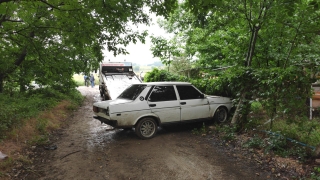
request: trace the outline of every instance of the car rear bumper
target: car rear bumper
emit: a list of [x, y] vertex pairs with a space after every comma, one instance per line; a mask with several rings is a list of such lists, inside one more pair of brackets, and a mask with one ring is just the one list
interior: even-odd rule
[[109, 125], [113, 127], [117, 127], [117, 123], [118, 124], [116, 120], [111, 120], [98, 116], [94, 116], [92, 117], [98, 120], [102, 123], [108, 124]]

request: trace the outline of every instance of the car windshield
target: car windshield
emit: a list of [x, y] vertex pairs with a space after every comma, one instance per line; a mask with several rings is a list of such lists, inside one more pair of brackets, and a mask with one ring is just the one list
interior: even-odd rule
[[118, 97], [118, 99], [126, 99], [135, 100], [138, 96], [146, 87], [146, 85], [132, 85], [130, 86], [121, 93]]

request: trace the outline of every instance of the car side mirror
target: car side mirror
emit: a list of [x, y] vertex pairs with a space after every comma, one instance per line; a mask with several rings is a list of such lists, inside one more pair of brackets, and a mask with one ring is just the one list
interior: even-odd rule
[[205, 97], [205, 95], [204, 94], [200, 94], [200, 98], [204, 99]]

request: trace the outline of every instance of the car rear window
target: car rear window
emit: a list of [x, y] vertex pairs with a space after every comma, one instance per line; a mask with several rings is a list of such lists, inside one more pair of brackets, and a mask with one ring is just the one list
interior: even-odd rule
[[118, 97], [118, 99], [124, 99], [135, 100], [146, 87], [146, 85], [132, 85], [130, 86], [121, 93]]

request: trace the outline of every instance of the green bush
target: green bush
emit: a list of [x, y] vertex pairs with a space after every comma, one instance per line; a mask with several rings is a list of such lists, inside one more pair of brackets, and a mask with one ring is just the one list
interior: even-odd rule
[[279, 120], [274, 122], [274, 126], [272, 130], [281, 132], [282, 134], [288, 138], [289, 138], [302, 142], [311, 146], [316, 146], [320, 144], [320, 124], [318, 120], [307, 120], [309, 119], [299, 118], [301, 119], [297, 119], [294, 121], [289, 121]]
[[262, 111], [263, 109], [262, 104], [261, 103], [257, 101], [253, 101], [251, 104], [250, 110], [254, 113], [258, 113]]
[[258, 135], [255, 134], [254, 136], [248, 139], [248, 141], [243, 144], [243, 147], [247, 147], [252, 148], [260, 149], [264, 147], [264, 143], [262, 138]]
[[223, 140], [227, 141], [231, 141], [235, 140], [237, 132], [236, 134], [236, 132], [238, 127], [234, 126], [224, 125], [220, 125], [222, 126], [218, 126], [217, 129], [218, 132], [221, 133], [222, 137]]
[[268, 138], [264, 139], [267, 141], [265, 149], [266, 152], [272, 151], [277, 152], [279, 153], [284, 151], [287, 144], [286, 138], [278, 132], [276, 133], [270, 133]]
[[150, 72], [146, 73], [145, 78], [144, 76], [144, 81], [147, 82], [153, 82], [170, 81], [179, 81], [180, 79], [181, 78], [177, 75], [171, 73], [165, 70], [160, 70], [156, 68], [155, 68]]
[[[82, 103], [83, 97], [77, 89], [71, 89], [67, 92], [63, 93], [55, 89], [49, 88], [40, 88], [42, 89], [31, 90], [25, 93], [15, 93], [10, 95], [4, 94], [0, 94], [0, 140], [3, 139], [6, 132], [15, 127], [20, 126], [24, 124], [24, 120], [37, 116], [40, 112], [53, 107], [62, 100], [70, 100], [75, 107]], [[43, 128], [44, 122], [39, 122], [39, 127], [37, 127], [40, 132]]]
[[191, 83], [201, 91], [206, 94], [222, 96], [226, 96], [231, 97], [232, 93], [231, 92], [229, 87], [228, 89], [228, 79], [224, 78], [220, 79], [221, 78], [205, 78], [207, 77], [202, 78], [192, 79], [185, 76], [180, 76], [169, 72], [165, 70], [160, 70], [156, 68], [155, 67], [152, 71], [147, 73], [144, 80], [146, 82], [151, 82], [172, 81], [189, 82]]

